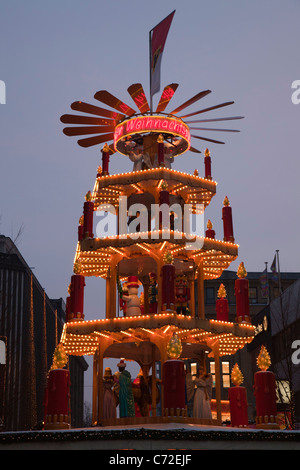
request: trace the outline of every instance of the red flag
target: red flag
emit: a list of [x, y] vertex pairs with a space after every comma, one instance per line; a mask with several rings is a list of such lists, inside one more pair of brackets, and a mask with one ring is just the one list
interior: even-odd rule
[[175, 13], [175, 10], [163, 20], [154, 28], [150, 32], [150, 92], [151, 97], [160, 90], [160, 72], [162, 55], [167, 37], [172, 20]]

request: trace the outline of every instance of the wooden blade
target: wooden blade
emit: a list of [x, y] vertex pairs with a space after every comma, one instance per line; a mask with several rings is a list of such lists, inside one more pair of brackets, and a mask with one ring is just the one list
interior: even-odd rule
[[207, 141], [214, 143], [221, 144], [225, 144], [225, 142], [215, 140], [207, 138], [204, 138], [199, 136], [191, 135], [191, 137], [202, 140]]
[[61, 116], [60, 121], [66, 124], [73, 124], [102, 125], [115, 125], [117, 121], [114, 121], [110, 119], [105, 119], [88, 116], [84, 116], [76, 115], [64, 114], [66, 115]]
[[113, 108], [118, 110], [127, 115], [130, 116], [136, 113], [136, 111], [131, 108], [120, 100], [105, 90], [102, 90], [97, 92], [94, 96], [97, 100]]
[[188, 149], [192, 152], [196, 153], [200, 153], [202, 152], [198, 150], [193, 147], [191, 147]]
[[229, 102], [223, 103], [218, 105], [203, 109], [204, 110], [197, 111], [184, 116], [180, 116], [181, 119], [188, 117], [189, 117], [202, 113], [206, 112], [226, 106], [233, 104], [234, 104], [234, 101]]
[[127, 90], [135, 103], [140, 111], [141, 113], [145, 113], [150, 110], [149, 103], [148, 105], [147, 99], [142, 86], [140, 83], [136, 83], [138, 84], [132, 84]]
[[202, 98], [211, 93], [211, 90], [207, 90], [199, 93], [186, 102], [171, 112], [170, 114], [174, 114], [179, 112]]
[[244, 117], [242, 116], [239, 116], [235, 117], [227, 117], [223, 118], [207, 119], [199, 120], [185, 121], [186, 124], [196, 123], [213, 122], [223, 121], [232, 120], [244, 119]]
[[107, 134], [100, 136], [96, 136], [78, 140], [78, 144], [81, 146], [86, 148], [89, 147], [100, 144], [100, 143], [107, 142], [114, 139], [114, 134], [112, 133], [109, 134]]
[[79, 101], [78, 101], [71, 104], [71, 109], [82, 112], [106, 117], [111, 118], [115, 120], [121, 120], [125, 118], [125, 114], [120, 114], [103, 108]]
[[224, 129], [207, 128], [202, 128], [190, 127], [191, 130], [201, 130], [208, 131], [225, 132], [240, 132], [240, 130]]
[[165, 87], [162, 93], [160, 100], [156, 109], [156, 112], [163, 112], [172, 98], [178, 86], [178, 84], [170, 84]]
[[87, 126], [85, 127], [68, 127], [63, 129], [64, 134], [68, 136], [77, 136], [82, 135], [97, 134], [101, 134], [109, 132], [114, 131], [115, 127], [113, 126]]

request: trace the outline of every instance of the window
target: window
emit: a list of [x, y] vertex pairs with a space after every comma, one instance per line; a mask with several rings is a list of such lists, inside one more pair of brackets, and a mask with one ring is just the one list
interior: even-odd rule
[[255, 287], [249, 287], [249, 302], [252, 304], [257, 303], [257, 288]]
[[215, 291], [214, 287], [206, 287], [206, 304], [214, 304], [215, 302]]
[[223, 387], [225, 388], [229, 388], [230, 386], [230, 372], [229, 363], [228, 361], [224, 362], [226, 361], [222, 362], [222, 373]]
[[[223, 362], [222, 361], [220, 365], [221, 367], [221, 371], [222, 377], [221, 377], [223, 388], [229, 388], [230, 386], [230, 368], [228, 360]], [[215, 387], [215, 363], [216, 362], [212, 361], [210, 363], [210, 372], [212, 376], [213, 382], [213, 387]]]

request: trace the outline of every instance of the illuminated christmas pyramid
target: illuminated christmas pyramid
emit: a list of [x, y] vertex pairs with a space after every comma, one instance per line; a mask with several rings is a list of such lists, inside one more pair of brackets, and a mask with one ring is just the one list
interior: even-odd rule
[[[123, 358], [136, 361], [142, 369], [143, 376], [151, 391], [151, 419], [160, 421], [156, 411], [157, 393], [155, 372], [149, 380], [149, 372], [157, 360], [163, 365], [168, 359], [168, 344], [175, 333], [180, 342], [180, 359], [194, 359], [211, 355], [217, 363], [219, 356], [233, 354], [253, 339], [254, 330], [247, 317], [240, 312], [237, 323], [206, 319], [204, 305], [204, 279], [217, 279], [238, 255], [238, 247], [234, 239], [231, 207], [226, 196], [222, 210], [224, 233], [220, 240], [216, 238], [211, 221], [198, 233], [191, 233], [190, 218], [204, 221], [204, 212], [216, 192], [216, 183], [212, 177], [210, 151], [204, 148], [204, 171], [195, 170], [194, 175], [172, 169], [175, 158], [188, 158], [188, 151], [202, 153], [190, 144], [193, 139], [222, 143], [217, 140], [190, 133], [195, 129], [189, 117], [234, 104], [228, 102], [187, 113], [185, 109], [210, 94], [210, 90], [204, 90], [170, 112], [165, 112], [177, 88], [177, 84], [166, 85], [154, 112], [149, 105], [142, 86], [138, 83], [130, 86], [128, 91], [138, 109], [132, 108], [105, 90], [95, 93], [95, 99], [113, 110], [78, 101], [70, 106], [80, 114], [66, 114], [60, 118], [67, 125], [63, 132], [69, 136], [81, 136], [77, 143], [83, 147], [100, 146], [101, 156], [93, 189], [87, 193], [78, 230], [78, 241], [67, 302], [67, 320], [61, 340], [67, 355], [94, 355], [93, 420], [95, 424], [103, 424], [103, 358]], [[84, 315], [84, 294], [85, 278], [95, 276], [104, 279], [106, 284], [106, 309], [94, 321], [86, 321]], [[126, 173], [110, 174], [109, 162], [116, 152], [127, 157], [129, 169]], [[116, 232], [106, 234], [95, 224], [94, 215], [96, 211], [106, 212]], [[217, 423], [220, 424], [220, 404], [217, 404]], [[215, 118], [215, 120], [239, 119], [241, 117]], [[150, 417], [142, 415], [141, 420]]]

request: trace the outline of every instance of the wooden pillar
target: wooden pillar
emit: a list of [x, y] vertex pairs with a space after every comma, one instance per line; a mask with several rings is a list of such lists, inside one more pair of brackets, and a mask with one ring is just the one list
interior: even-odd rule
[[106, 319], [110, 318], [110, 271], [106, 280]]
[[152, 379], [151, 383], [152, 397], [152, 416], [155, 417], [156, 417], [156, 379], [155, 360], [155, 344], [153, 344], [152, 347]]
[[98, 351], [98, 378], [97, 382], [98, 408], [98, 424], [102, 422], [103, 416], [103, 352], [101, 347], [99, 344]]
[[97, 402], [98, 394], [98, 353], [97, 350], [93, 357], [93, 382], [92, 403], [92, 423], [95, 424], [97, 423], [98, 411], [98, 400]]
[[217, 343], [213, 346], [213, 351], [215, 363], [215, 382], [216, 398], [217, 420], [221, 423], [222, 418], [221, 411], [221, 374], [220, 363], [219, 346], [219, 342], [215, 342]]
[[193, 273], [188, 275], [188, 281], [190, 293], [190, 299], [189, 303], [190, 311], [191, 316], [194, 318], [196, 314], [195, 309], [195, 282], [194, 275]]
[[203, 261], [201, 261], [198, 266], [197, 284], [198, 302], [198, 317], [202, 319], [206, 318], [205, 317], [205, 307], [204, 288], [204, 284], [203, 265]]
[[161, 271], [163, 264], [163, 263], [162, 259], [157, 259], [157, 278], [158, 296], [158, 306], [157, 313], [161, 313], [162, 311], [162, 280]]
[[109, 306], [109, 318], [115, 318], [116, 316], [116, 303], [117, 283], [117, 263], [116, 265], [114, 260], [110, 267], [110, 285]]

